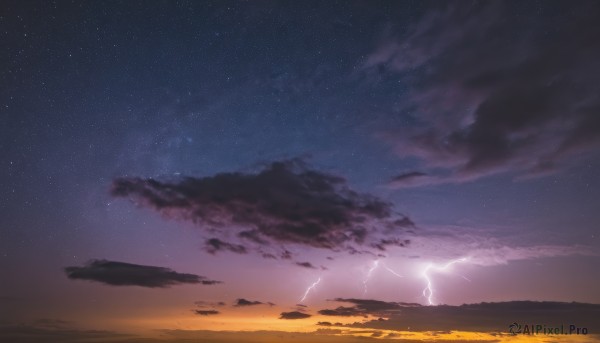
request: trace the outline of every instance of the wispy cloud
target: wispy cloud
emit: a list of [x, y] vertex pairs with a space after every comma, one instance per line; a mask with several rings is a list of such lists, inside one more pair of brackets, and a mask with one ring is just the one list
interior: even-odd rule
[[[390, 180], [393, 187], [410, 187], [452, 182], [464, 182], [499, 173], [510, 173], [521, 178], [556, 172], [600, 146], [600, 86], [597, 81], [600, 76], [600, 47], [597, 43], [600, 28], [595, 24], [599, 10], [595, 2], [583, 2], [577, 8], [558, 3], [548, 4], [546, 15], [542, 17], [518, 16], [515, 7], [506, 2], [489, 1], [474, 4], [461, 2], [442, 4], [422, 17], [407, 33], [391, 31], [365, 63], [365, 70], [382, 67], [413, 81], [414, 86], [407, 102], [416, 124], [388, 130], [381, 136], [395, 146], [395, 151], [402, 157], [416, 157], [423, 162], [423, 169], [402, 173]], [[554, 11], [560, 18], [547, 14]]]
[[503, 265], [512, 261], [536, 259], [543, 258], [581, 255], [586, 256], [599, 256], [598, 251], [590, 246], [578, 244], [545, 244], [525, 239], [506, 228], [492, 229], [474, 228], [462, 226], [437, 226], [420, 228], [418, 233], [411, 236], [411, 247], [410, 251], [399, 250], [395, 252], [397, 256], [426, 258], [432, 261], [445, 261], [449, 259], [467, 257], [469, 264], [484, 266]]

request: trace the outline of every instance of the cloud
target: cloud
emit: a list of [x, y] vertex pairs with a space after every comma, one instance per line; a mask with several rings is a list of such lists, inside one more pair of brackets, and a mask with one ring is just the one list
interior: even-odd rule
[[410, 171], [412, 172], [408, 172], [400, 174], [392, 178], [391, 183], [398, 184], [414, 183], [415, 182], [421, 180], [427, 176], [427, 173], [416, 171]]
[[197, 309], [192, 310], [193, 313], [198, 315], [205, 316], [216, 315], [221, 313], [220, 311], [215, 308], [220, 307], [222, 307], [226, 305], [225, 303], [221, 301], [217, 302], [197, 301], [196, 300], [195, 305], [199, 308]]
[[199, 275], [176, 272], [168, 268], [152, 266], [147, 266], [128, 263], [104, 260], [91, 260], [82, 267], [71, 266], [64, 269], [69, 279], [95, 281], [114, 286], [137, 286], [153, 288], [166, 288], [173, 285], [186, 284], [194, 284], [213, 285], [222, 282], [211, 280]]
[[600, 47], [597, 43], [600, 28], [596, 23], [600, 8], [596, 2], [586, 2], [576, 8], [563, 3], [546, 4], [542, 14], [503, 2], [488, 1], [474, 4], [461, 2], [440, 5], [428, 12], [407, 31], [391, 32], [367, 59], [365, 67], [366, 72], [384, 69], [415, 85], [406, 100], [405, 112], [414, 124], [387, 130], [381, 135], [394, 146], [401, 157], [416, 157], [423, 162], [422, 169], [396, 176], [390, 183], [395, 187], [418, 186], [451, 182], [463, 182], [498, 173], [510, 173], [521, 178], [551, 173], [574, 164], [574, 160], [593, 153], [600, 145], [600, 85], [597, 80], [600, 76]]
[[[388, 246], [403, 246], [404, 242], [399, 238], [410, 219], [393, 211], [391, 204], [370, 195], [358, 193], [348, 188], [343, 178], [310, 169], [301, 161], [297, 159], [272, 163], [256, 174], [234, 172], [199, 178], [188, 177], [172, 181], [162, 181], [132, 177], [118, 178], [113, 181], [111, 193], [117, 197], [127, 197], [140, 204], [154, 209], [168, 218], [175, 218], [192, 222], [214, 237], [206, 241], [206, 250], [212, 254], [223, 250], [244, 254], [250, 247], [268, 259], [278, 255], [285, 259], [291, 258], [291, 254], [282, 245], [287, 244], [338, 251], [359, 251], [358, 247], [384, 249]], [[275, 249], [277, 253], [269, 251]]]
[[84, 330], [71, 325], [66, 322], [58, 323], [50, 323], [42, 321], [38, 321], [28, 324], [12, 324], [0, 325], [0, 341], [5, 342], [25, 343], [56, 342], [74, 343], [87, 342], [124, 342], [129, 338], [133, 338], [132, 334], [119, 333], [119, 332], [99, 330]]
[[350, 324], [352, 327], [384, 330], [404, 330], [409, 326], [411, 331], [466, 331], [489, 332], [501, 332], [508, 333], [509, 325], [515, 322], [522, 324], [543, 324], [549, 327], [564, 325], [568, 328], [570, 324], [589, 328], [600, 327], [600, 305], [596, 304], [553, 302], [513, 301], [509, 302], [468, 304], [457, 306], [442, 305], [438, 306], [404, 306], [401, 311], [392, 311], [387, 319], [370, 320], [365, 322]]
[[372, 315], [372, 316], [387, 317], [407, 307], [418, 307], [422, 305], [414, 303], [388, 302], [376, 300], [347, 298], [337, 298], [333, 301], [355, 304], [351, 307], [340, 306], [334, 309], [325, 309], [318, 311], [319, 314], [329, 316], [340, 316], [344, 317], [359, 316], [366, 317]]
[[302, 267], [312, 269], [317, 269], [317, 267], [316, 267], [309, 262], [296, 262], [295, 264]]
[[322, 315], [331, 316], [340, 316], [344, 317], [351, 316], [366, 316], [366, 315], [357, 309], [353, 307], [345, 307], [341, 306], [335, 309], [327, 309], [319, 310], [318, 313]]
[[491, 266], [495, 265], [506, 264], [511, 261], [551, 257], [580, 255], [589, 256], [598, 256], [598, 252], [589, 247], [576, 245], [572, 246], [544, 245], [529, 246], [530, 247], [520, 246], [515, 247], [507, 246], [501, 246], [493, 248], [485, 248], [475, 249], [469, 252], [469, 258], [471, 263], [484, 266]]
[[[236, 302], [234, 306], [239, 307], [261, 305], [265, 303], [258, 301], [250, 301], [243, 298], [240, 298], [236, 300]], [[267, 304], [272, 305], [272, 303], [269, 303]]]
[[218, 251], [222, 251], [224, 250], [240, 254], [244, 254], [248, 252], [245, 247], [241, 245], [228, 243], [216, 238], [206, 240], [205, 244], [206, 248], [205, 250], [210, 253], [214, 254]]
[[277, 257], [273, 254], [269, 253], [261, 252], [261, 257], [265, 258], [266, 259], [277, 259]]
[[536, 232], [525, 235], [519, 227], [514, 228], [508, 227], [487, 228], [483, 227], [475, 228], [464, 226], [433, 226], [420, 228], [418, 234], [409, 236], [411, 241], [411, 251], [397, 251], [396, 257], [414, 258], [416, 256], [425, 256], [432, 262], [441, 262], [457, 258], [467, 258], [467, 264], [485, 266], [504, 265], [512, 261], [527, 260], [552, 257], [573, 256], [599, 256], [598, 250], [590, 246], [580, 245], [563, 245], [549, 244], [525, 245], [535, 243]]
[[216, 302], [200, 301], [196, 301], [195, 304], [199, 307], [221, 307], [226, 305], [225, 302], [221, 301]]
[[198, 301], [194, 303], [198, 308], [199, 309], [192, 310], [195, 314], [204, 316], [215, 315], [220, 314], [221, 312], [215, 309], [218, 307], [222, 307], [226, 305], [223, 301], [216, 302]]
[[303, 319], [311, 317], [311, 315], [309, 314], [297, 311], [293, 311], [291, 312], [282, 312], [279, 319], [287, 319], [291, 320], [296, 319]]
[[281, 258], [284, 259], [291, 259], [292, 257], [292, 253], [290, 251], [286, 250], [284, 250], [281, 255]]
[[437, 176], [430, 175], [424, 172], [418, 171], [411, 171], [396, 176], [391, 178], [388, 184], [391, 188], [402, 188], [434, 185], [449, 182], [449, 180], [441, 177]]
[[337, 322], [333, 323], [328, 321], [320, 321], [315, 324], [318, 326], [323, 326], [327, 327], [336, 326], [343, 326], [345, 325], [340, 322]]

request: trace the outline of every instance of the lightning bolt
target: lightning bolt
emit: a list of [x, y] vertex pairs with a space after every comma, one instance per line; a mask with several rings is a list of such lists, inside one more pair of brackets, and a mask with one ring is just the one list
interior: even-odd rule
[[393, 270], [386, 265], [384, 263], [384, 268], [394, 275], [398, 277], [402, 278], [403, 276]]
[[[434, 305], [433, 298], [434, 289], [432, 283], [429, 273], [429, 271], [433, 269], [438, 271], [442, 271], [446, 270], [453, 265], [457, 263], [462, 263], [468, 260], [466, 258], [462, 258], [453, 260], [441, 266], [431, 263], [426, 266], [422, 273], [423, 278], [426, 280], [426, 286], [423, 290], [423, 295], [427, 300], [429, 305]], [[469, 281], [466, 277], [462, 277]]]
[[[363, 295], [367, 293], [367, 284], [369, 281], [374, 271], [380, 266], [379, 261], [380, 260], [375, 260], [372, 265], [363, 281], [364, 290]], [[388, 271], [392, 274], [401, 278], [404, 277], [390, 268], [384, 263], [380, 264]]]
[[318, 280], [308, 287], [305, 292], [303, 296], [300, 300], [300, 304], [301, 303], [305, 300], [307, 296], [310, 292], [312, 290], [320, 283], [321, 279], [319, 276]]
[[379, 261], [377, 260], [376, 259], [373, 263], [372, 267], [369, 270], [363, 282], [364, 290], [363, 294], [366, 294], [367, 292], [367, 284], [374, 270], [378, 268], [379, 264]]

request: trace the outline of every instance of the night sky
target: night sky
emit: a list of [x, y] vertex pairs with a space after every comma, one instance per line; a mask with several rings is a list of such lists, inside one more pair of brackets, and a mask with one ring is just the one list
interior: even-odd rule
[[[213, 1], [1, 1], [0, 16], [0, 340], [8, 342], [366, 342], [376, 339], [486, 341], [600, 341], [600, 46], [600, 1]], [[586, 326], [588, 336], [511, 336], [509, 323]]]

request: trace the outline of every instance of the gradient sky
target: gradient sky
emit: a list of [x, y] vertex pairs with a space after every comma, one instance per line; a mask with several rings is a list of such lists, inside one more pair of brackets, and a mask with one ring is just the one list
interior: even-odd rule
[[[3, 1], [0, 5], [0, 164], [0, 323], [6, 335], [69, 334], [77, 330], [77, 338], [122, 339], [121, 333], [186, 340], [207, 330], [261, 330], [311, 333], [334, 343], [340, 329], [365, 327], [364, 336], [399, 338], [393, 330], [407, 330], [404, 321], [395, 322], [397, 308], [420, 319], [430, 305], [472, 304], [481, 316], [492, 315], [482, 302], [535, 307], [541, 304], [514, 301], [545, 301], [559, 309], [549, 320], [568, 322], [571, 317], [560, 317], [562, 302], [600, 304], [600, 201], [600, 3], [593, 1], [471, 1], [441, 2], [413, 1], [214, 1], [123, 1], [119, 2]], [[440, 324], [439, 331], [496, 332], [515, 320], [501, 307], [495, 324]], [[423, 338], [418, 333], [438, 330], [415, 318], [406, 340]], [[494, 336], [436, 334], [445, 339], [499, 339]], [[351, 316], [323, 314], [340, 307], [353, 311]], [[390, 318], [387, 326], [370, 321], [379, 317]], [[600, 313], [599, 305], [575, 313]], [[436, 306], [442, 318], [450, 318], [442, 306]]]

